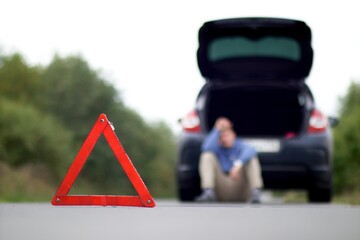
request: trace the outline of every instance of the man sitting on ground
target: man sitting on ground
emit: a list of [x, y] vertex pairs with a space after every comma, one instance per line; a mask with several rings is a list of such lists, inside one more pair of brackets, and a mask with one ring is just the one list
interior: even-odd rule
[[232, 201], [260, 203], [260, 190], [263, 186], [261, 170], [256, 151], [253, 147], [241, 141], [237, 136], [229, 119], [222, 117], [216, 120], [214, 127], [205, 140], [202, 146], [202, 152], [200, 158], [200, 162], [199, 171], [201, 180], [202, 194], [196, 198], [196, 201], [201, 202], [223, 201], [228, 202]]

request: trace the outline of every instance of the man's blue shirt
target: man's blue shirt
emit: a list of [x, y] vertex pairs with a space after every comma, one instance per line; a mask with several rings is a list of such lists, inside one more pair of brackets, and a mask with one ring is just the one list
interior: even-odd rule
[[221, 167], [224, 172], [229, 172], [233, 165], [235, 161], [239, 161], [243, 164], [245, 164], [255, 156], [256, 156], [256, 151], [253, 147], [249, 145], [244, 143], [244, 142], [237, 138], [234, 143], [232, 147], [228, 148], [223, 147], [219, 143], [220, 132], [218, 129], [214, 128], [209, 134], [206, 138], [202, 146], [202, 151], [213, 152], [218, 158]]

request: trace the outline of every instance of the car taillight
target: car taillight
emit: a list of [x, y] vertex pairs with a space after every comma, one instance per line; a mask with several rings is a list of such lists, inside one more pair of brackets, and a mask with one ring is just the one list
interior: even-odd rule
[[189, 113], [182, 119], [181, 120], [181, 124], [183, 128], [184, 131], [191, 132], [200, 132], [200, 121], [197, 112], [194, 110]]
[[310, 133], [317, 133], [324, 132], [326, 129], [328, 125], [328, 121], [327, 117], [318, 110], [316, 109], [314, 109], [311, 116], [309, 120], [308, 131]]

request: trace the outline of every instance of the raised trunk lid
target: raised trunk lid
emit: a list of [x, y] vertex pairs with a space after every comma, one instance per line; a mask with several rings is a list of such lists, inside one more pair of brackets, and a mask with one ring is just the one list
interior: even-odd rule
[[219, 81], [223, 82], [228, 81], [255, 80], [296, 80], [303, 81], [309, 74], [312, 65], [313, 55], [313, 51], [311, 45], [311, 30], [304, 22], [295, 20], [271, 18], [238, 18], [207, 22], [199, 29], [199, 47], [197, 55], [198, 59], [198, 64], [202, 75], [209, 81]]

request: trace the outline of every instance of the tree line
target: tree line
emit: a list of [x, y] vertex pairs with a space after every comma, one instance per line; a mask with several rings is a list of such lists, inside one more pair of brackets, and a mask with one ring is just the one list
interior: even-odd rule
[[360, 193], [360, 83], [356, 81], [353, 81], [348, 88], [346, 95], [339, 99], [339, 124], [334, 129], [334, 188], [336, 193], [353, 192]]
[[[15, 170], [26, 165], [41, 165], [43, 170], [48, 172], [46, 181], [57, 187], [60, 183], [100, 113], [105, 113], [115, 127], [115, 131], [123, 146], [150, 191], [156, 196], [172, 196], [174, 189], [173, 168], [175, 160], [175, 138], [170, 128], [163, 122], [147, 122], [137, 112], [126, 106], [122, 98], [121, 93], [88, 64], [81, 56], [74, 56], [60, 57], [56, 55], [47, 66], [38, 65], [34, 66], [29, 65], [19, 53], [8, 55], [0, 54], [0, 163], [5, 164]], [[81, 193], [117, 194], [127, 192], [133, 192], [133, 188], [124, 173], [104, 138], [101, 136], [78, 178], [75, 185], [79, 186], [76, 190]], [[89, 186], [86, 189], [80, 186]]]

